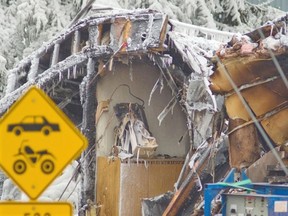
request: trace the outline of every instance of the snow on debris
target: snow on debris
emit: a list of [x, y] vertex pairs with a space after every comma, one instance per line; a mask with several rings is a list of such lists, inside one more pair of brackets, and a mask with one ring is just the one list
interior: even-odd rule
[[[180, 54], [184, 62], [188, 64], [192, 72], [190, 75], [188, 83], [186, 83], [186, 95], [184, 95], [184, 104], [188, 113], [188, 127], [193, 127], [194, 133], [193, 144], [195, 148], [198, 148], [204, 140], [211, 136], [213, 120], [215, 117], [217, 112], [221, 112], [223, 104], [216, 101], [222, 101], [221, 98], [216, 98], [209, 88], [209, 76], [213, 73], [212, 66], [210, 63], [210, 59], [214, 56], [215, 52], [223, 43], [213, 40], [208, 40], [205, 38], [189, 36], [178, 32], [170, 32], [168, 33], [172, 49], [173, 49]], [[194, 122], [199, 122], [199, 119], [203, 123], [199, 124], [194, 124]]]

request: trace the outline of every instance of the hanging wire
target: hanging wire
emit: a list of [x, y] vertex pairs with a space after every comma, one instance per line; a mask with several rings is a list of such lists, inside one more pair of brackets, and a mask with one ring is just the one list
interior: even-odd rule
[[129, 85], [127, 84], [121, 84], [117, 86], [112, 93], [109, 99], [109, 101], [111, 101], [113, 96], [114, 96], [115, 92], [121, 87], [127, 87], [128, 89], [129, 94], [135, 98], [141, 101], [142, 103], [142, 105], [140, 106], [144, 107], [145, 101], [140, 98], [132, 93]]
[[281, 159], [278, 153], [273, 146], [268, 137], [266, 133], [255, 116], [253, 112], [246, 101], [242, 95], [240, 91], [234, 82], [229, 73], [226, 67], [221, 61], [217, 55], [216, 58], [216, 59], [219, 64], [224, 68], [224, 73], [227, 79], [228, 80], [238, 96], [240, 100], [244, 106], [249, 115], [252, 119], [255, 125], [263, 137], [268, 146], [275, 157], [279, 163], [284, 172], [285, 172], [286, 176], [288, 175], [288, 171], [285, 165]]

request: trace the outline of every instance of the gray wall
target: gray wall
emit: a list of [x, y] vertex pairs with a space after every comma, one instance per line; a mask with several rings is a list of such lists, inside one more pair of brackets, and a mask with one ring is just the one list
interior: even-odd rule
[[[189, 146], [188, 138], [187, 135], [179, 146], [178, 144], [179, 138], [184, 134], [187, 129], [186, 124], [186, 117], [178, 103], [175, 107], [173, 114], [169, 113], [160, 126], [157, 117], [168, 103], [172, 97], [171, 89], [166, 84], [161, 94], [157, 90], [153, 95], [150, 106], [148, 106], [148, 101], [150, 93], [160, 73], [158, 68], [149, 61], [145, 61], [142, 59], [141, 61], [133, 62], [132, 67], [125, 64], [118, 63], [113, 66], [113, 71], [107, 72], [107, 74], [98, 81], [96, 93], [98, 102], [103, 101], [108, 99], [117, 86], [124, 83], [129, 85], [132, 93], [145, 101], [145, 112], [150, 130], [156, 139], [159, 146], [157, 150], [156, 154], [168, 154], [172, 156], [185, 156]], [[97, 156], [109, 154], [114, 142], [114, 137], [113, 133], [114, 127], [119, 124], [117, 119], [113, 113], [113, 107], [116, 103], [127, 102], [136, 102], [140, 104], [142, 103], [130, 95], [126, 87], [120, 87], [115, 93], [112, 99], [108, 112], [103, 113], [97, 125], [96, 134], [97, 132], [97, 139], [103, 134], [103, 139], [97, 147]], [[133, 81], [131, 81], [129, 72], [132, 69]], [[114, 116], [112, 120], [110, 116]]]

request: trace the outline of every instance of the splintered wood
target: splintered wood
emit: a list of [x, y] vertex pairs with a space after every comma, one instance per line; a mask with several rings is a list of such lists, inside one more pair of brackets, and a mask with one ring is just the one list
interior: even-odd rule
[[[225, 95], [225, 105], [230, 122], [229, 131], [230, 164], [232, 167], [239, 168], [247, 167], [259, 158], [259, 147], [261, 136], [254, 124], [252, 118], [241, 101], [228, 77], [229, 76], [237, 87], [246, 102], [273, 144], [280, 145], [287, 143], [288, 139], [288, 100], [287, 83], [284, 82], [283, 76], [287, 78], [288, 64], [287, 60], [288, 54], [288, 46], [286, 32], [283, 32], [283, 22], [279, 23], [275, 23], [272, 25], [268, 25], [242, 36], [235, 36], [228, 44], [217, 51], [213, 61], [215, 68], [214, 72], [210, 77], [210, 87], [213, 93]], [[281, 71], [276, 67], [278, 63], [280, 65]]]

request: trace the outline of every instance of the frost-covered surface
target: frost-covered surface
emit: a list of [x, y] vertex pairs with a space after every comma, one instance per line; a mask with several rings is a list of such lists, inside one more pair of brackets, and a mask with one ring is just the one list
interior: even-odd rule
[[[11, 69], [22, 58], [41, 46], [43, 42], [47, 41], [60, 31], [66, 28], [79, 10], [84, 7], [88, 0], [83, 1], [67, 0], [53, 0], [49, 1], [39, 0], [17, 0], [13, 1], [0, 1], [0, 25], [2, 30], [0, 33], [0, 55], [5, 56], [7, 63], [7, 69]], [[250, 30], [268, 21], [284, 15], [286, 13], [266, 5], [253, 5], [243, 0], [232, 1], [228, 0], [145, 0], [147, 1], [139, 0], [95, 0], [94, 5], [94, 12], [104, 12], [96, 9], [100, 6], [126, 9], [130, 9], [148, 8], [158, 10], [165, 13], [172, 19], [191, 24], [209, 28], [234, 32], [242, 32]]]
[[[79, 194], [80, 192], [80, 179], [81, 177], [78, 172], [79, 171], [78, 162], [74, 161], [66, 167], [60, 176], [55, 179], [40, 196], [37, 200], [47, 202], [60, 201], [58, 200], [65, 201], [71, 203], [74, 209], [74, 215], [78, 215]], [[3, 187], [3, 192], [1, 196], [1, 200], [10, 200], [23, 201], [27, 201], [30, 199], [16, 187], [10, 179], [5, 179]]]
[[[76, 56], [71, 56], [64, 61], [59, 63], [55, 65], [51, 68], [45, 71], [46, 72], [41, 74], [36, 78], [38, 79], [33, 79], [28, 81], [23, 85], [11, 92], [7, 92], [7, 94], [0, 101], [0, 113], [4, 113], [31, 85], [36, 85], [41, 88], [44, 88], [47, 83], [52, 82], [56, 77], [57, 81], [62, 79], [61, 72], [62, 74], [63, 70], [67, 70], [75, 65], [79, 64], [87, 60], [87, 55], [82, 53], [82, 55], [80, 54]], [[12, 82], [12, 80], [10, 84], [8, 82], [8, 88]]]
[[[106, 14], [101, 17], [97, 16], [93, 16], [80, 20], [73, 26], [35, 51], [26, 58], [19, 62], [19, 64], [13, 69], [9, 71], [8, 80], [5, 95], [0, 101], [0, 113], [3, 113], [23, 92], [28, 86], [35, 84], [38, 86], [43, 88], [48, 83], [55, 80], [55, 76], [60, 75], [58, 80], [62, 80], [65, 70], [69, 80], [71, 70], [74, 75], [77, 71], [77, 65], [86, 61], [90, 57], [97, 57], [111, 54], [111, 48], [116, 54], [123, 46], [116, 41], [114, 43], [110, 42], [109, 46], [88, 46], [80, 52], [74, 55], [69, 56], [65, 60], [54, 65], [47, 70], [38, 75], [37, 68], [39, 64], [39, 58], [45, 54], [48, 50], [55, 49], [55, 47], [59, 47], [59, 43], [63, 42], [67, 37], [79, 29], [85, 26], [91, 26], [96, 25], [105, 21], [113, 22], [114, 19], [119, 18], [125, 18], [130, 20], [147, 19], [140, 23], [133, 25], [132, 32], [133, 39], [129, 38], [131, 42], [127, 44], [127, 51], [144, 51], [149, 47], [159, 47], [159, 42], [160, 32], [163, 27], [163, 23], [165, 18], [161, 13], [151, 11], [143, 9], [127, 12], [120, 12], [117, 14]], [[17, 81], [21, 77], [27, 77], [27, 82], [20, 87]], [[90, 28], [90, 34], [92, 31], [97, 39], [97, 28]], [[31, 63], [30, 71], [26, 73], [24, 68]], [[142, 34], [146, 33], [146, 39], [142, 42]], [[109, 37], [113, 39], [113, 34], [111, 33]], [[89, 44], [96, 44], [92, 40]], [[53, 55], [52, 63], [55, 56]], [[145, 18], [148, 14], [149, 18]]]
[[186, 93], [182, 99], [187, 111], [188, 125], [189, 129], [193, 131], [192, 145], [197, 148], [212, 135], [213, 126], [215, 119], [219, 117], [219, 113], [222, 112], [223, 104], [224, 101], [222, 97], [213, 95], [209, 87], [208, 77], [213, 73], [209, 60], [214, 54], [215, 50], [219, 49], [222, 43], [214, 40], [207, 40], [204, 38], [190, 36], [176, 32], [169, 32], [168, 34], [170, 38], [171, 48], [175, 48], [175, 51], [180, 53], [184, 62], [188, 64], [192, 71], [188, 81], [185, 83]]
[[175, 26], [174, 29], [177, 32], [183, 33], [190, 36], [198, 37], [198, 36], [206, 39], [207, 40], [214, 40], [220, 42], [225, 42], [229, 40], [234, 34], [234, 33], [223, 31], [222, 31], [215, 29], [207, 28], [190, 24], [185, 23], [177, 21], [178, 20], [171, 20], [170, 18], [170, 22]]

